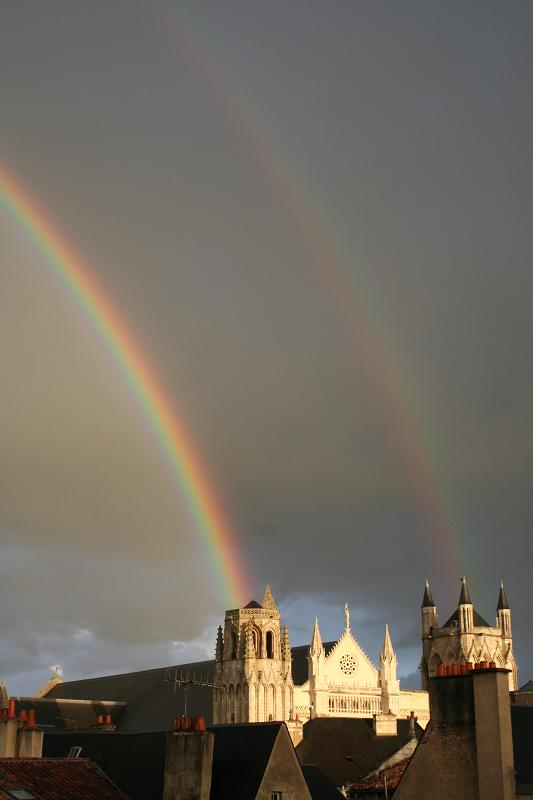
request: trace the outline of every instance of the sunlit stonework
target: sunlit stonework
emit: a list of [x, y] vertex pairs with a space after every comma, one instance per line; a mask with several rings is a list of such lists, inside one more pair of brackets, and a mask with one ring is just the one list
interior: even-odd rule
[[397, 677], [397, 661], [387, 625], [378, 668], [372, 662], [351, 633], [349, 607], [345, 605], [344, 631], [336, 642], [323, 644], [316, 619], [310, 645], [291, 649], [287, 627], [282, 627], [280, 615], [268, 585], [260, 604], [252, 600], [245, 608], [226, 611], [224, 631], [220, 627], [217, 635], [213, 719], [215, 723], [285, 720], [295, 739], [303, 722], [312, 717], [373, 717], [389, 726], [398, 717], [408, 717], [412, 711], [423, 726], [429, 718], [428, 696], [425, 691], [402, 691]]

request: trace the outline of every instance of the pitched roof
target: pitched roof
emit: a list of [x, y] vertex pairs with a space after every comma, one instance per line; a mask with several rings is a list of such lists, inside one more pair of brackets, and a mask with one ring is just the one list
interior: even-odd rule
[[[481, 615], [474, 609], [473, 612], [473, 621], [475, 627], [491, 627]], [[454, 612], [442, 627], [446, 628], [454, 626], [458, 626], [459, 622], [459, 611], [457, 608]]]
[[255, 600], [251, 600], [251, 601], [243, 607], [246, 609], [256, 608], [260, 608], [262, 607], [260, 603], [259, 603]]
[[[109, 700], [127, 703], [120, 716], [120, 730], [141, 731], [171, 729], [173, 718], [184, 714], [184, 691], [169, 681], [174, 674], [205, 679], [213, 679], [214, 660], [195, 663], [79, 680], [75, 681], [66, 681], [53, 687], [47, 697], [55, 699], [64, 698], [96, 701]], [[212, 718], [212, 688], [204, 686], [193, 686], [188, 689], [187, 712], [189, 716], [203, 716], [209, 724]]]
[[[304, 727], [304, 738], [296, 748], [296, 752], [301, 763], [312, 763], [317, 765], [336, 786], [359, 780], [398, 750], [410, 740], [409, 719], [398, 720], [398, 734], [394, 736], [378, 736], [374, 733], [371, 719], [357, 718], [324, 718], [311, 719]], [[420, 726], [416, 724], [416, 734], [419, 739], [423, 732]]]
[[387, 783], [387, 790], [390, 791], [396, 788], [409, 762], [411, 757], [409, 757], [385, 768], [377, 773], [373, 771], [364, 778], [354, 784], [350, 787], [348, 796], [351, 796], [351, 791], [356, 791], [357, 795], [369, 793], [385, 792], [385, 778]]
[[533, 692], [533, 680], [529, 680], [528, 682], [521, 687], [520, 687], [518, 691], [521, 692], [530, 693], [528, 692]]
[[260, 723], [224, 725], [217, 725], [210, 728], [215, 734], [214, 743], [212, 777], [210, 800], [249, 800], [257, 795], [277, 738], [284, 723], [280, 722]]
[[17, 788], [23, 789], [38, 800], [64, 800], [64, 798], [84, 798], [84, 800], [127, 800], [127, 796], [111, 782], [103, 772], [92, 762], [85, 758], [69, 759], [57, 759], [41, 758], [27, 759], [1, 758], [0, 763], [0, 800], [13, 800], [13, 795], [5, 790]]
[[315, 765], [306, 764], [302, 764], [301, 768], [310, 793], [313, 800], [340, 800], [343, 796], [325, 775], [319, 767]]

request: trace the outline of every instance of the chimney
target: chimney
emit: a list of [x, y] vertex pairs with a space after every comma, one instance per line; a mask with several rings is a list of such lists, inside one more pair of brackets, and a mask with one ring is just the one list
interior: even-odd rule
[[35, 709], [21, 710], [19, 719], [16, 715], [16, 699], [10, 698], [7, 712], [0, 716], [0, 758], [22, 757], [41, 758], [44, 732], [36, 727]]
[[14, 698], [10, 698], [8, 705], [7, 714], [3, 714], [0, 720], [0, 758], [13, 757], [16, 755], [17, 745], [17, 735], [19, 723], [16, 717], [16, 708]]
[[376, 736], [397, 736], [397, 718], [394, 714], [391, 713], [387, 714], [373, 714], [373, 730]]
[[508, 670], [489, 668], [489, 669], [475, 671], [473, 684], [476, 725], [476, 741], [479, 781], [479, 800], [515, 800], [514, 756], [513, 751]]
[[42, 757], [43, 740], [45, 731], [37, 729], [36, 724], [35, 709], [30, 709], [27, 714], [27, 721], [26, 726], [19, 729], [17, 741], [17, 756], [27, 758], [38, 758]]
[[[444, 734], [442, 756], [446, 763], [451, 786], [455, 780], [460, 783], [460, 772], [463, 767], [453, 762], [453, 751], [457, 750], [461, 741], [466, 749], [470, 749], [477, 768], [476, 780], [479, 800], [515, 800], [515, 781], [508, 670], [493, 667], [493, 663], [482, 662], [472, 670], [467, 663], [462, 670], [453, 669], [454, 665], [447, 667], [445, 676], [441, 675], [430, 679], [430, 715], [433, 729]], [[455, 747], [449, 747], [452, 735], [455, 739]], [[467, 772], [464, 777], [466, 788]]]
[[185, 718], [179, 718], [174, 721], [174, 732], [167, 734], [164, 777], [163, 800], [209, 800], [211, 785], [214, 739], [214, 734], [206, 729], [204, 717], [199, 717], [192, 720]]

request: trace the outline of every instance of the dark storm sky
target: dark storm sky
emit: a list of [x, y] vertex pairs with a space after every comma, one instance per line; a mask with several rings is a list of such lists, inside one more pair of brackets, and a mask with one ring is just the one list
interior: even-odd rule
[[[479, 612], [492, 622], [501, 577], [510, 598], [521, 683], [532, 677], [531, 604], [533, 429], [532, 315], [533, 187], [533, 5], [528, 2], [369, 2], [39, 3], [20, 1], [3, 4], [0, 31], [0, 160], [12, 170], [90, 264], [93, 274], [128, 324], [183, 418], [229, 514], [257, 596], [269, 580], [296, 644], [309, 640], [315, 614], [327, 639], [342, 632], [344, 600], [352, 606], [352, 629], [375, 660], [388, 621], [404, 677], [415, 672], [419, 657], [419, 607], [425, 576], [430, 578], [442, 621], [453, 609], [464, 572]], [[11, 692], [33, 691], [57, 663], [69, 677], [159, 665], [211, 655], [226, 601], [150, 426], [103, 340], [4, 209], [0, 211], [0, 354], [2, 389], [0, 424], [1, 676]], [[433, 492], [422, 492], [412, 460]], [[401, 400], [390, 406], [384, 384]]]

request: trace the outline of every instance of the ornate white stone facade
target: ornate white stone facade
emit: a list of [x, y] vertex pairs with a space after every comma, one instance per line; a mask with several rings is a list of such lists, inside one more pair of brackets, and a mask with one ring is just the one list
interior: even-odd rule
[[296, 686], [293, 681], [291, 651], [287, 628], [282, 628], [280, 614], [267, 585], [261, 605], [253, 601], [243, 608], [226, 612], [224, 633], [220, 627], [217, 635], [214, 701], [214, 723], [284, 720], [296, 726], [315, 716], [370, 717], [383, 715], [408, 717], [413, 710], [422, 726], [429, 720], [428, 694], [424, 691], [401, 691], [397, 676], [397, 661], [387, 625], [378, 669], [357, 642], [350, 629], [349, 608], [345, 605], [345, 626], [341, 637], [327, 651], [322, 642], [317, 620], [314, 626], [311, 643], [307, 651], [307, 680]]
[[442, 627], [438, 626], [437, 609], [427, 580], [422, 605], [422, 631], [423, 653], [420, 665], [423, 689], [428, 687], [428, 677], [436, 675], [439, 665], [461, 664], [470, 662], [474, 664], [482, 661], [495, 662], [496, 666], [509, 669], [509, 687], [512, 692], [517, 688], [517, 667], [513, 651], [511, 620], [511, 613], [504, 588], [502, 583], [500, 587], [496, 615], [496, 626], [492, 627], [475, 611], [469, 592], [465, 578], [462, 578], [461, 592], [457, 609]]

